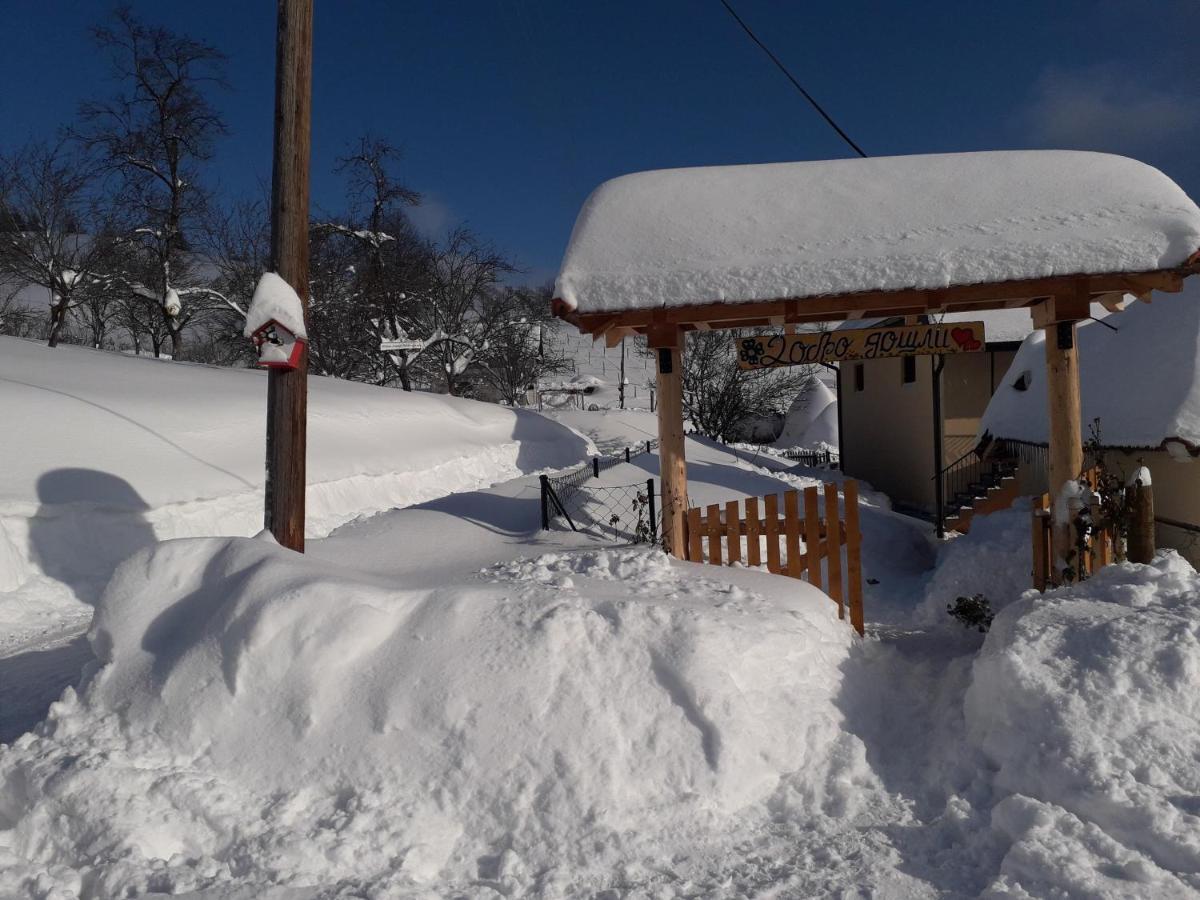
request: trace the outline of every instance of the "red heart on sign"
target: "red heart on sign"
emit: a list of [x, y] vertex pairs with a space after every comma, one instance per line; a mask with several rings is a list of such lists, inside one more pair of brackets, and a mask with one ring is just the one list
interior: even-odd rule
[[971, 329], [967, 328], [960, 328], [956, 327], [951, 330], [951, 336], [958, 346], [965, 351], [974, 351], [980, 349], [982, 344], [979, 340], [975, 338]]

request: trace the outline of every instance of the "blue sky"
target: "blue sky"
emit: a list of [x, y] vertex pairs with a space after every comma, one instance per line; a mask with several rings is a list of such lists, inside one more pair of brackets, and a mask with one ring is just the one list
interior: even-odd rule
[[[403, 147], [402, 177], [428, 199], [414, 217], [433, 234], [461, 220], [514, 256], [535, 280], [554, 274], [581, 201], [605, 178], [648, 168], [840, 157], [850, 153], [714, 0], [412, 0], [317, 0], [314, 58], [313, 199], [320, 208], [337, 209], [343, 188], [330, 169], [355, 136], [369, 129]], [[1159, 166], [1200, 199], [1200, 57], [1193, 44], [1199, 9], [1196, 0], [1009, 0], [999, 3], [734, 0], [740, 13], [870, 155], [1025, 147], [1069, 147], [1122, 152]], [[0, 67], [0, 145], [11, 146], [69, 123], [81, 98], [107, 92], [105, 61], [92, 46], [86, 27], [108, 15], [111, 4], [81, 0], [1, 1], [6, 36]], [[270, 173], [275, 4], [261, 0], [133, 3], [143, 18], [207, 40], [228, 53], [231, 91], [214, 97], [232, 127], [213, 165], [213, 179], [226, 195], [254, 192]]]

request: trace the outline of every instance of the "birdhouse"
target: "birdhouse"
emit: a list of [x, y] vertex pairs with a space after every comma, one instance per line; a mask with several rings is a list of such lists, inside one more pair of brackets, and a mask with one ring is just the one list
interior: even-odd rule
[[299, 366], [307, 339], [304, 306], [300, 298], [287, 282], [274, 273], [267, 272], [261, 277], [249, 306], [244, 334], [254, 342], [258, 355], [258, 366], [267, 368], [294, 369]]
[[258, 366], [268, 368], [294, 369], [298, 367], [304, 350], [305, 340], [274, 319], [270, 319], [253, 332], [252, 339], [258, 352]]

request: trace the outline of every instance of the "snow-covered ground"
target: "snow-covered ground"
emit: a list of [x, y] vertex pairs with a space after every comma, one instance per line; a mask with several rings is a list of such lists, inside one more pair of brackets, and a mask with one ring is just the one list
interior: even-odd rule
[[[1175, 897], [1200, 893], [1200, 700], [1200, 576], [1170, 552], [1150, 566], [1113, 566], [1083, 585], [1036, 598], [1019, 596], [1028, 570], [1027, 513], [1020, 509], [977, 520], [970, 534], [935, 548], [928, 527], [893, 512], [875, 491], [862, 491], [868, 638], [856, 638], [825, 596], [802, 583], [756, 571], [672, 562], [655, 551], [564, 531], [538, 532], [538, 478], [520, 473], [522, 452], [539, 462], [652, 439], [654, 418], [636, 411], [562, 412], [521, 434], [531, 445], [474, 486], [440, 481], [437, 472], [409, 469], [415, 504], [393, 501], [312, 540], [302, 558], [262, 538], [191, 536], [138, 548], [103, 591], [87, 640], [0, 660], [0, 683], [69, 688], [38, 727], [0, 748], [0, 897], [97, 898], [168, 892], [198, 898], [437, 897]], [[688, 439], [690, 493], [698, 504], [810, 484], [837, 474], [790, 468], [779, 457]], [[492, 417], [512, 413], [436, 401], [419, 427], [422, 439], [454, 448], [463, 437], [449, 409], [487, 424], [474, 447], [514, 440]], [[952, 622], [945, 604], [983, 592], [1000, 612], [987, 636]], [[599, 485], [637, 484], [658, 473], [654, 454], [605, 470]], [[136, 361], [192, 380], [211, 370]], [[197, 456], [203, 450], [187, 433], [169, 435]], [[345, 454], [378, 450], [348, 435]]]
[[[0, 648], [31, 644], [70, 626], [81, 627], [117, 563], [152, 540], [199, 535], [252, 535], [261, 528], [266, 378], [262, 372], [180, 364], [64, 346], [52, 350], [39, 343], [0, 336], [0, 405], [6, 424], [5, 459], [0, 471]], [[358, 516], [500, 482], [520, 474], [575, 463], [587, 449], [586, 441], [534, 414], [427, 394], [409, 394], [324, 378], [309, 381], [308, 532], [317, 537]]]

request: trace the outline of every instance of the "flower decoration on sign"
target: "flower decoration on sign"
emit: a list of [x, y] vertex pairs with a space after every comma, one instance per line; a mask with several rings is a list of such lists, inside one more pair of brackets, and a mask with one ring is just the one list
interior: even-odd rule
[[751, 365], [757, 364], [763, 356], [765, 348], [762, 342], [756, 338], [746, 338], [741, 341], [741, 347], [740, 356], [741, 360]]

